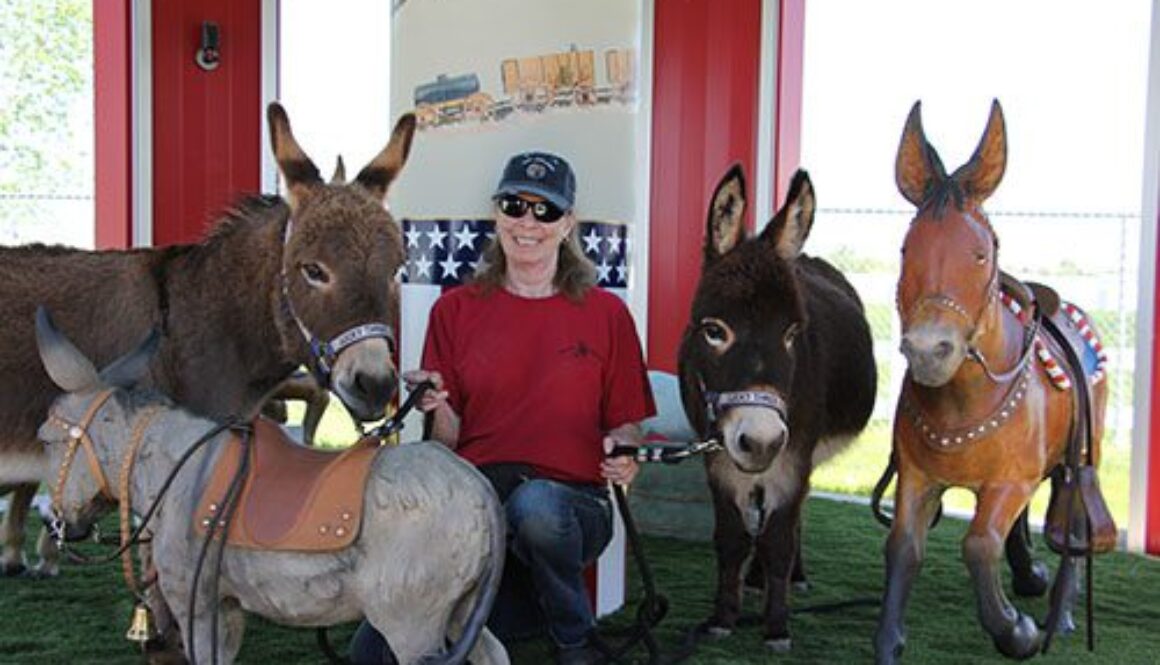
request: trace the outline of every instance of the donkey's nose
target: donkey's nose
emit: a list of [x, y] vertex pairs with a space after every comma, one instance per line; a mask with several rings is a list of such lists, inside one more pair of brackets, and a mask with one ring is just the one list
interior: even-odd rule
[[360, 371], [355, 374], [353, 384], [354, 392], [365, 404], [370, 405], [377, 411], [379, 407], [384, 407], [394, 394], [397, 380], [393, 372], [375, 373]]

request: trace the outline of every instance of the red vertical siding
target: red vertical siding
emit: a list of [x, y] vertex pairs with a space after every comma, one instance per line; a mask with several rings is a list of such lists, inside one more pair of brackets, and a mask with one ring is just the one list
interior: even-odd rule
[[[155, 246], [195, 240], [201, 236], [218, 211], [244, 192], [257, 192], [260, 184], [260, 91], [261, 7], [260, 0], [192, 0], [181, 2], [153, 1], [153, 238]], [[219, 25], [221, 60], [219, 68], [208, 72], [199, 68], [194, 61], [203, 21], [211, 21]]]
[[732, 162], [741, 162], [751, 179], [755, 171], [760, 50], [761, 0], [735, 0], [726, 4], [715, 0], [687, 0], [679, 2], [658, 2], [655, 7], [649, 283], [647, 352], [651, 368], [675, 372], [676, 353], [699, 272], [701, 246], [707, 202], [717, 181]]
[[97, 248], [126, 248], [132, 243], [132, 88], [131, 71], [132, 53], [131, 0], [93, 0], [94, 98], [95, 130], [94, 145], [95, 244]]
[[776, 112], [774, 159], [774, 195], [773, 208], [777, 209], [784, 201], [793, 172], [800, 166], [803, 77], [805, 0], [780, 0], [781, 12], [777, 53]]

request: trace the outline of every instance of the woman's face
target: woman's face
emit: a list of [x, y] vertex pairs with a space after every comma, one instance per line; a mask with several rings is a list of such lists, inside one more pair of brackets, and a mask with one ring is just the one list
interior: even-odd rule
[[[496, 225], [501, 245], [510, 267], [532, 268], [556, 263], [560, 244], [567, 238], [575, 223], [575, 218], [571, 211], [565, 212], [553, 221], [541, 221], [536, 214], [549, 220], [557, 211], [541, 197], [530, 194], [506, 195], [507, 201], [497, 200]], [[524, 204], [511, 202], [516, 198], [522, 200]]]

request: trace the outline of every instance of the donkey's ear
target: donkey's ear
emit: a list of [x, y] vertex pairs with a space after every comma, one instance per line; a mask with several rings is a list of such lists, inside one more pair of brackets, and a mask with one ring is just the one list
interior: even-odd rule
[[918, 208], [922, 205], [932, 189], [946, 179], [945, 169], [936, 151], [926, 140], [921, 119], [921, 101], [916, 101], [909, 114], [905, 125], [896, 159], [895, 173], [897, 186], [904, 197]]
[[1004, 116], [999, 102], [996, 98], [992, 104], [987, 126], [974, 153], [968, 162], [955, 171], [952, 178], [961, 185], [967, 198], [979, 204], [989, 197], [998, 186], [1005, 172], [1006, 154], [1006, 136]]
[[746, 204], [746, 189], [743, 171], [740, 164], [734, 164], [717, 185], [709, 205], [703, 253], [704, 263], [707, 265], [728, 252], [745, 240], [747, 234], [744, 222], [744, 215]]
[[99, 372], [101, 382], [107, 385], [122, 388], [130, 388], [137, 384], [144, 376], [160, 342], [161, 336], [160, 329], [155, 326], [141, 343], [134, 349], [111, 363]]
[[288, 200], [292, 209], [298, 208], [309, 195], [313, 187], [322, 183], [319, 170], [298, 144], [292, 133], [288, 117], [283, 107], [278, 102], [273, 102], [268, 107], [267, 114], [272, 148], [280, 171], [287, 185]]
[[416, 126], [415, 114], [407, 113], [398, 120], [387, 145], [371, 162], [360, 171], [355, 180], [369, 191], [377, 198], [384, 199], [389, 186], [398, 175], [407, 160]]
[[799, 169], [793, 176], [785, 203], [761, 234], [761, 238], [771, 243], [779, 256], [787, 260], [794, 258], [799, 254], [812, 228], [816, 206], [816, 200], [812, 183], [806, 171]]
[[345, 165], [341, 155], [338, 155], [336, 161], [335, 169], [331, 177], [330, 182], [331, 185], [343, 185], [346, 181], [346, 176]]
[[82, 353], [57, 329], [48, 312], [43, 306], [37, 306], [35, 322], [37, 347], [43, 364], [50, 378], [58, 387], [67, 392], [74, 392], [97, 388], [100, 384], [98, 373], [92, 362]]

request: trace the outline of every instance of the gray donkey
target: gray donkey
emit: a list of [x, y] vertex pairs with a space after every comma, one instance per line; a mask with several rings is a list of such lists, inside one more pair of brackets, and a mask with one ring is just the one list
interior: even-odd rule
[[[37, 317], [37, 342], [46, 371], [65, 394], [56, 399], [38, 436], [46, 443], [54, 499], [66, 522], [85, 525], [128, 494], [132, 512], [141, 517], [156, 500], [159, 508], [150, 521], [157, 580], [174, 613], [190, 661], [232, 663], [241, 645], [245, 610], [290, 626], [327, 626], [364, 617], [386, 637], [399, 663], [437, 662], [508, 663], [505, 649], [484, 626], [502, 574], [506, 527], [499, 503], [486, 478], [440, 444], [414, 443], [368, 451], [373, 457], [364, 493], [361, 530], [350, 546], [342, 550], [314, 552], [268, 551], [226, 544], [219, 564], [213, 546], [199, 576], [195, 576], [205, 536], [193, 528], [213, 467], [233, 449], [227, 447], [228, 432], [221, 432], [191, 455], [162, 494], [163, 485], [195, 441], [215, 428], [216, 423], [179, 408], [158, 392], [133, 387], [148, 363], [155, 337], [99, 372], [53, 325], [42, 309]], [[448, 652], [440, 656], [446, 640], [453, 642]], [[214, 581], [214, 566], [220, 564], [220, 577]], [[128, 482], [117, 480], [121, 473], [129, 474]], [[217, 640], [211, 627], [217, 618]]]

